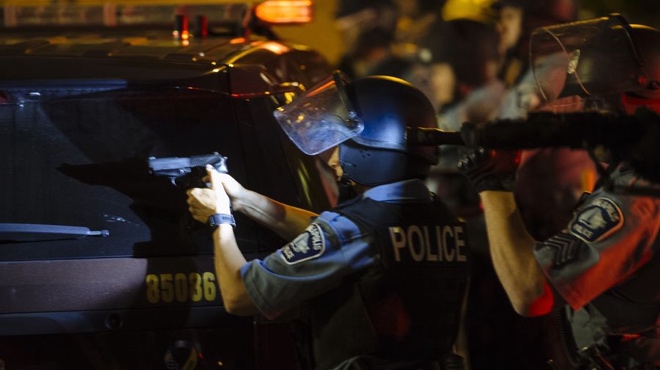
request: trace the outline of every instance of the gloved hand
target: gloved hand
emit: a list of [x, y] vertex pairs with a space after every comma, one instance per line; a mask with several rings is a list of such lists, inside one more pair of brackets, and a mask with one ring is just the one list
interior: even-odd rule
[[520, 161], [520, 150], [488, 150], [481, 147], [468, 149], [458, 162], [458, 170], [467, 177], [478, 192], [489, 190], [502, 191], [514, 191], [515, 179], [516, 171]]

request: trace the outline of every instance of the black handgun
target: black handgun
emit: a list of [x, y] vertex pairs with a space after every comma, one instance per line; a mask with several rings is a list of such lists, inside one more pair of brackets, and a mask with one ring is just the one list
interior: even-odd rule
[[224, 173], [228, 173], [228, 169], [226, 164], [227, 158], [216, 152], [212, 154], [184, 157], [167, 157], [161, 158], [149, 157], [149, 164], [150, 172], [155, 175], [168, 177], [174, 185], [189, 187], [208, 187], [208, 185], [201, 180], [206, 174], [205, 166], [209, 164], [213, 166], [218, 172]]

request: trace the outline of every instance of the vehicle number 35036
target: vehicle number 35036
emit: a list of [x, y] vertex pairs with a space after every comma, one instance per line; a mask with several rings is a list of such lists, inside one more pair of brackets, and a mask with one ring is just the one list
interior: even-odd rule
[[189, 274], [182, 273], [170, 274], [172, 273], [154, 274], [148, 274], [145, 279], [146, 285], [146, 297], [148, 302], [153, 304], [157, 303], [186, 302], [214, 301], [217, 297], [216, 276], [211, 272], [206, 272], [200, 273], [194, 272]]

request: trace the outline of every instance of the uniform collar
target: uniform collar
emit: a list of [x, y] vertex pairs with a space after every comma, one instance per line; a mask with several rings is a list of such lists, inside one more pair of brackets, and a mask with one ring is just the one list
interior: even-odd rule
[[363, 195], [366, 198], [370, 198], [376, 201], [392, 202], [399, 201], [412, 201], [419, 202], [420, 200], [431, 201], [432, 197], [429, 191], [422, 180], [416, 179], [407, 180], [381, 185], [374, 187], [366, 191]]

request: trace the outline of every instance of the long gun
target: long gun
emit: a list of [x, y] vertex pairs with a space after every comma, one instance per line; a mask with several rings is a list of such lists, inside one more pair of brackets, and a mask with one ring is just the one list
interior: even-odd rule
[[[451, 131], [429, 128], [408, 128], [408, 145], [436, 146], [441, 145], [454, 145], [500, 149], [529, 149], [551, 147], [585, 148], [592, 145], [601, 145], [612, 148], [629, 146], [639, 141], [644, 135], [650, 120], [641, 120], [636, 116], [631, 116], [591, 112], [587, 113], [565, 113], [561, 114], [543, 113], [530, 113], [528, 119], [499, 119], [487, 122], [476, 124], [469, 122], [463, 124], [460, 131]], [[655, 122], [650, 122], [658, 124], [657, 117], [655, 114]]]
[[513, 120], [505, 119], [476, 124], [469, 122], [463, 124], [460, 131], [443, 131], [438, 129], [408, 130], [408, 145], [462, 145], [470, 147], [481, 147], [493, 149], [506, 149], [510, 150], [544, 148], [565, 148], [593, 150], [600, 147], [607, 149], [614, 161], [627, 160], [639, 174], [660, 185], [660, 116], [649, 109], [639, 109], [634, 116], [612, 113], [590, 112], [564, 113], [557, 114], [544, 112], [530, 113], [527, 119]]
[[621, 155], [625, 155], [624, 151], [629, 150], [642, 140], [652, 123], [657, 124], [657, 114], [654, 121], [634, 116], [591, 112], [558, 114], [546, 113], [533, 113], [525, 120], [498, 120], [482, 124], [465, 123], [461, 129], [461, 136], [466, 146], [477, 146], [496, 149], [528, 149], [554, 147], [564, 147], [576, 149], [589, 149], [597, 146], [601, 146]]

